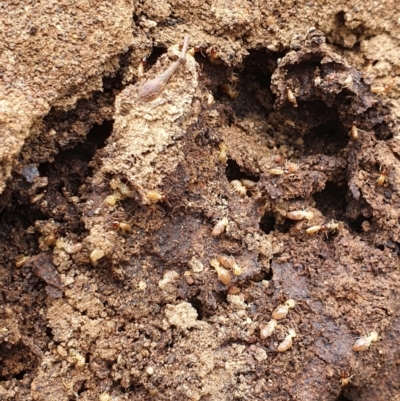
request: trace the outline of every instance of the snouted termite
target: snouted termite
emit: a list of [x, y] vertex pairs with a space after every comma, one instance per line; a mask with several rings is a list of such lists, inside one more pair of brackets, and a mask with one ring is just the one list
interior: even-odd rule
[[225, 217], [224, 217], [216, 223], [211, 232], [212, 236], [218, 236], [222, 234], [225, 230], [229, 223], [228, 219]]
[[272, 318], [276, 320], [280, 320], [286, 317], [289, 311], [289, 309], [293, 308], [297, 305], [296, 304], [295, 300], [291, 299], [289, 299], [283, 304], [278, 306], [272, 313]]
[[375, 330], [373, 330], [366, 336], [364, 336], [358, 339], [354, 344], [352, 348], [353, 352], [358, 352], [365, 351], [369, 349], [372, 343], [377, 342], [378, 342], [380, 338], [378, 334]]
[[292, 347], [293, 342], [292, 339], [296, 337], [296, 331], [295, 333], [294, 329], [289, 329], [288, 334], [285, 338], [279, 345], [277, 348], [277, 351], [280, 352], [284, 352], [288, 350]]

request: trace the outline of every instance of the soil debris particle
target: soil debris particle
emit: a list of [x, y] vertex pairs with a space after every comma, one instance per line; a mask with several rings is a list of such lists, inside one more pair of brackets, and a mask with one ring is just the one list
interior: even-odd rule
[[165, 313], [169, 323], [181, 329], [185, 329], [193, 327], [196, 325], [196, 321], [198, 316], [197, 312], [193, 306], [187, 302], [183, 302], [176, 305], [166, 305]]

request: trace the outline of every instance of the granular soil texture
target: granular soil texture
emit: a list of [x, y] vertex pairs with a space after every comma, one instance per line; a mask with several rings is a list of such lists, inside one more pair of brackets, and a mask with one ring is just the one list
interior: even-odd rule
[[[229, 59], [230, 50], [221, 39], [221, 46], [200, 46], [208, 35], [237, 37], [247, 31], [250, 3], [233, 4], [231, 9], [237, 11], [234, 25], [223, 16], [229, 12], [223, 7], [214, 9], [217, 25], [190, 40], [195, 46], [156, 98], [148, 101], [139, 96], [143, 82], [160, 76], [179, 56], [183, 35], [168, 47], [158, 46], [134, 75], [130, 64], [136, 53], [123, 55], [118, 73], [104, 81], [104, 92], [97, 91], [68, 110], [55, 108], [38, 124], [36, 134], [23, 147], [10, 184], [2, 194], [0, 224], [1, 273], [0, 280], [0, 399], [9, 400], [240, 400], [372, 400], [400, 400], [399, 292], [400, 236], [399, 226], [400, 148], [395, 101], [386, 100], [387, 87], [372, 84], [367, 74], [354, 67], [358, 56], [344, 49], [355, 47], [361, 29], [346, 27], [341, 13], [328, 36], [313, 27], [274, 49], [259, 45], [237, 51], [237, 60]], [[352, 350], [358, 336], [363, 338], [365, 351]], [[171, 4], [161, 2], [160, 9], [167, 13]], [[147, 19], [155, 10], [147, 4]], [[141, 28], [150, 29], [142, 15]]]

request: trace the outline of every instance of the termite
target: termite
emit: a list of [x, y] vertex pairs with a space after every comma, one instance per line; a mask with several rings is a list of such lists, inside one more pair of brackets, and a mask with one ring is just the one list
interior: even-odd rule
[[237, 180], [233, 180], [232, 179], [231, 184], [236, 192], [241, 196], [244, 197], [246, 196], [247, 190], [245, 186], [240, 182], [242, 181]]
[[222, 267], [217, 259], [213, 259], [209, 261], [210, 265], [216, 270], [218, 277], [218, 278], [224, 285], [229, 286], [229, 285], [231, 281], [231, 276], [229, 272], [229, 271]]
[[240, 179], [240, 181], [245, 188], [248, 189], [254, 188], [256, 184], [257, 183], [248, 179]]
[[273, 319], [271, 319], [266, 325], [262, 325], [260, 328], [260, 337], [263, 339], [270, 337], [274, 332], [278, 324], [277, 320]]
[[156, 77], [144, 83], [139, 90], [139, 99], [145, 102], [151, 101], [160, 95], [164, 88], [170, 78], [174, 73], [181, 65], [186, 63], [186, 53], [188, 49], [189, 41], [190, 37], [187, 34], [184, 38], [184, 41], [181, 54], [177, 60], [169, 66], [166, 70]]
[[289, 329], [288, 334], [285, 338], [277, 348], [277, 351], [280, 352], [284, 352], [291, 348], [293, 343], [292, 339], [295, 337], [296, 337], [296, 333], [293, 329]]
[[166, 200], [166, 197], [162, 194], [154, 190], [151, 190], [146, 193], [146, 196], [150, 201], [155, 203], [160, 201], [162, 202]]
[[238, 96], [238, 91], [234, 90], [230, 84], [221, 84], [220, 87], [223, 93], [227, 94], [231, 99], [236, 99]]
[[281, 168], [273, 168], [267, 171], [272, 175], [283, 175], [285, 172], [285, 170]]
[[216, 223], [212, 230], [212, 236], [218, 236], [222, 234], [225, 230], [229, 223], [228, 219], [225, 217], [224, 217]]
[[227, 154], [227, 147], [225, 143], [223, 142], [222, 141], [219, 145], [220, 152], [219, 153], [218, 158], [222, 165], [223, 164], [225, 167], [228, 159]]
[[353, 375], [349, 375], [352, 373], [350, 372], [342, 371], [344, 372], [339, 372], [340, 376], [340, 380], [339, 381], [342, 387], [345, 386], [349, 385], [351, 383], [351, 379], [355, 376]]
[[342, 228], [343, 224], [342, 222], [338, 222], [333, 219], [332, 220], [324, 225], [325, 228], [331, 231], [336, 231]]
[[233, 271], [234, 275], [238, 276], [242, 274], [242, 268], [239, 267], [235, 260], [233, 256], [221, 255], [219, 255], [217, 259], [220, 264], [225, 267], [229, 268]]
[[387, 186], [389, 182], [388, 173], [387, 169], [382, 165], [381, 165], [379, 169], [380, 174], [379, 175], [377, 180], [376, 181], [376, 185], [381, 186]]
[[298, 172], [299, 168], [299, 164], [298, 163], [294, 163], [289, 160], [290, 161], [286, 161], [285, 166], [285, 173], [289, 173], [293, 174], [297, 172]]
[[290, 88], [287, 88], [287, 98], [289, 102], [293, 104], [293, 107], [297, 107], [298, 106], [297, 103], [296, 97], [293, 92]]
[[321, 230], [323, 230], [324, 226], [322, 225], [315, 225], [317, 226], [308, 227], [310, 228], [306, 229], [306, 233], [309, 235], [312, 235], [320, 231]]
[[359, 137], [358, 130], [356, 126], [357, 125], [352, 125], [352, 127], [350, 133], [351, 137], [355, 140], [357, 140]]
[[295, 300], [291, 299], [288, 299], [284, 304], [280, 305], [273, 311], [271, 315], [273, 319], [278, 320], [280, 320], [286, 317], [289, 311], [289, 309], [293, 308], [297, 305], [296, 304]]
[[359, 352], [363, 351], [368, 350], [371, 345], [371, 343], [379, 341], [380, 337], [376, 331], [372, 331], [372, 332], [367, 335], [369, 336], [364, 336], [358, 339], [353, 346], [352, 349], [355, 352]]
[[313, 212], [312, 212], [305, 210], [300, 211], [296, 210], [298, 211], [294, 211], [288, 212], [286, 214], [286, 218], [293, 220], [300, 220], [305, 219], [309, 221], [312, 220], [313, 216]]

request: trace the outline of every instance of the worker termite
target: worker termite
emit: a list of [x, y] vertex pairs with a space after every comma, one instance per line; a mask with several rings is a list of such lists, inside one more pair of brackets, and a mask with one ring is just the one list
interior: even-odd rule
[[273, 168], [267, 171], [272, 175], [283, 175], [285, 172], [285, 170], [281, 168]]
[[234, 275], [238, 276], [242, 274], [243, 271], [242, 268], [240, 268], [236, 262], [234, 257], [232, 256], [223, 255], [219, 255], [217, 259], [220, 264], [225, 267], [229, 268], [233, 271]]
[[309, 235], [312, 235], [320, 231], [321, 230], [323, 230], [324, 226], [322, 225], [315, 225], [317, 226], [308, 227], [310, 228], [306, 229], [306, 233]]
[[33, 204], [37, 203], [38, 202], [44, 197], [45, 193], [40, 193], [35, 195], [30, 198], [30, 203]]
[[22, 255], [15, 260], [15, 266], [18, 268], [22, 267], [27, 263], [30, 258], [30, 257]]
[[293, 220], [300, 220], [305, 219], [309, 221], [312, 220], [313, 216], [314, 216], [313, 212], [305, 210], [299, 211], [298, 209], [297, 211], [293, 211], [289, 212], [286, 213], [286, 218]]
[[299, 168], [299, 163], [294, 163], [289, 160], [290, 161], [286, 161], [285, 166], [285, 173], [290, 174], [288, 173], [293, 174], [297, 172], [298, 172]]
[[114, 207], [118, 201], [122, 199], [122, 197], [121, 193], [117, 191], [110, 195], [109, 195], [105, 198], [103, 203], [111, 207]]
[[260, 337], [263, 339], [265, 339], [271, 336], [274, 332], [278, 324], [277, 320], [273, 319], [271, 319], [266, 325], [262, 325], [260, 328]]
[[287, 93], [287, 98], [289, 102], [293, 104], [293, 107], [298, 107], [296, 97], [293, 91], [289, 88], [286, 89]]
[[240, 179], [241, 184], [247, 189], [250, 189], [255, 187], [256, 186], [256, 182], [252, 181], [248, 179]]
[[126, 222], [122, 222], [114, 221], [112, 224], [113, 229], [118, 230], [127, 231], [131, 231], [132, 229], [132, 225]]
[[382, 94], [388, 91], [389, 90], [389, 86], [385, 85], [383, 86], [371, 86], [370, 91], [373, 93], [378, 94]]
[[228, 159], [227, 154], [227, 147], [225, 143], [223, 142], [222, 141], [219, 145], [220, 152], [219, 153], [218, 158], [222, 165], [223, 164], [225, 167]]
[[338, 222], [333, 219], [332, 220], [324, 225], [325, 228], [330, 231], [335, 231], [339, 230], [343, 227], [343, 223], [342, 222]]
[[340, 376], [340, 380], [339, 381], [342, 387], [345, 386], [349, 385], [351, 383], [351, 379], [355, 376], [353, 375], [351, 375], [351, 370], [350, 372], [342, 371], [343, 372], [339, 372]]
[[218, 278], [224, 285], [229, 286], [229, 285], [231, 281], [231, 276], [229, 272], [229, 271], [222, 267], [217, 259], [213, 259], [209, 261], [210, 265], [216, 270], [218, 277]]
[[293, 329], [289, 329], [288, 334], [285, 338], [279, 345], [277, 348], [277, 351], [280, 352], [284, 352], [291, 348], [293, 343], [292, 339], [295, 337], [296, 337], [296, 333]]
[[351, 137], [355, 140], [357, 140], [359, 137], [358, 130], [356, 126], [357, 125], [352, 125], [352, 127], [350, 133]]
[[146, 193], [146, 196], [151, 202], [156, 203], [161, 201], [162, 202], [166, 200], [166, 197], [162, 194], [154, 190], [151, 190]]
[[360, 338], [355, 342], [352, 348], [353, 352], [359, 352], [363, 351], [368, 350], [372, 343], [375, 342], [379, 341], [380, 338], [377, 332], [374, 330], [367, 335]]
[[275, 308], [271, 315], [273, 319], [278, 320], [280, 320], [286, 317], [289, 311], [289, 309], [293, 308], [297, 305], [296, 304], [295, 300], [291, 299], [288, 299], [285, 303]]
[[379, 169], [380, 174], [379, 175], [377, 180], [376, 181], [376, 185], [381, 186], [387, 186], [389, 182], [388, 173], [389, 175], [388, 171], [384, 165], [381, 165]]
[[246, 196], [247, 190], [245, 186], [240, 182], [242, 181], [237, 180], [233, 180], [232, 179], [231, 184], [236, 192], [241, 196], [244, 197]]
[[225, 217], [224, 217], [216, 223], [211, 232], [212, 236], [218, 236], [222, 234], [225, 230], [227, 227], [229, 223], [228, 219]]
[[69, 254], [75, 254], [81, 251], [83, 247], [82, 243], [76, 242], [75, 244], [71, 241], [66, 241], [65, 239], [61, 238], [56, 242], [56, 248], [60, 249], [64, 249], [65, 252]]
[[223, 93], [227, 94], [231, 99], [236, 99], [238, 96], [238, 91], [234, 90], [230, 84], [221, 84], [220, 87]]

